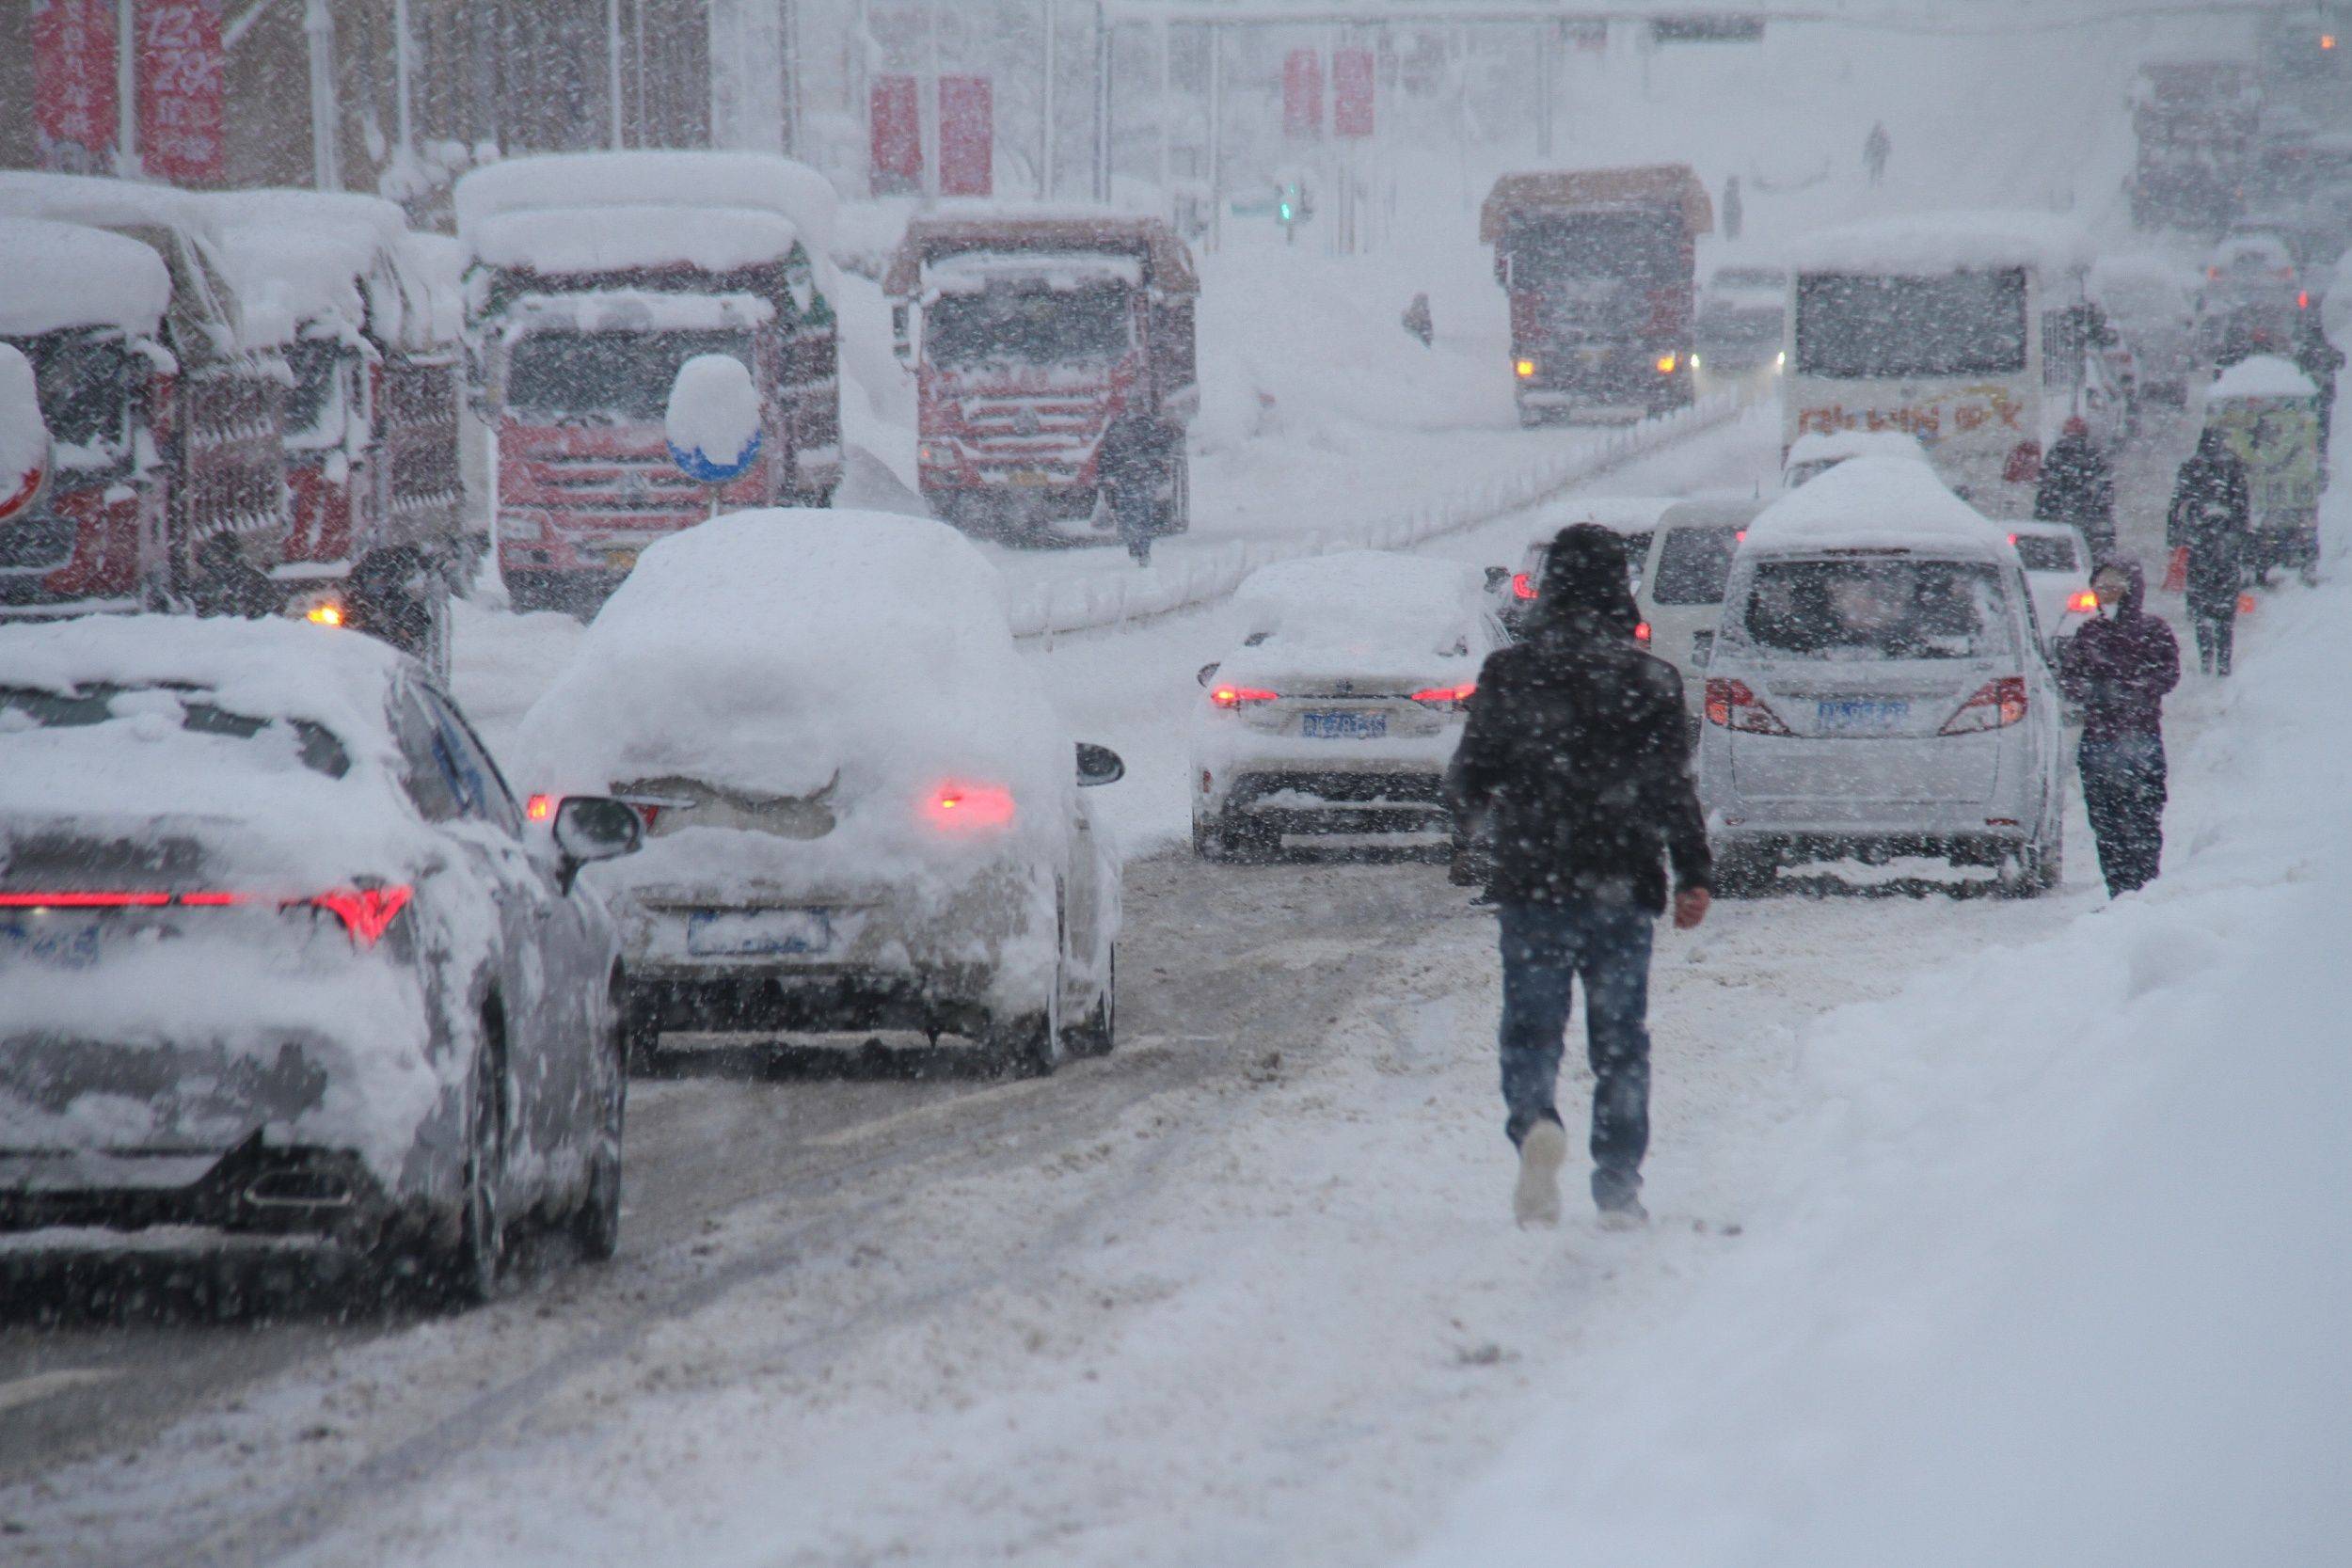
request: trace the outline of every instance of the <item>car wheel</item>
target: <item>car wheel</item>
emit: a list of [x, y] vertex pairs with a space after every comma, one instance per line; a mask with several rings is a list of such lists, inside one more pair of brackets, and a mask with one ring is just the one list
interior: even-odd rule
[[506, 1156], [501, 1072], [502, 1032], [493, 1020], [486, 1022], [468, 1100], [468, 1133], [459, 1234], [454, 1245], [438, 1260], [437, 1280], [442, 1294], [456, 1306], [470, 1307], [492, 1299], [502, 1269], [505, 1236], [501, 1189]]
[[574, 1234], [583, 1257], [592, 1261], [606, 1261], [616, 1254], [619, 1240], [623, 1173], [623, 1148], [628, 1078], [625, 1014], [616, 1012], [616, 1021], [609, 1037], [599, 1044], [609, 1053], [612, 1077], [600, 1124], [596, 1131], [596, 1148], [590, 1163], [590, 1179], [580, 1205], [574, 1217]]
[[1070, 1041], [1070, 1055], [1101, 1056], [1110, 1053], [1116, 1042], [1117, 993], [1117, 950], [1115, 944], [1110, 957], [1108, 976], [1090, 1015], [1073, 1035]]
[[1000, 1074], [1017, 1078], [1041, 1078], [1052, 1075], [1062, 1058], [1058, 1032], [1052, 1019], [1044, 1015], [1027, 1015], [1009, 1020], [992, 1021], [982, 1040], [985, 1054]]

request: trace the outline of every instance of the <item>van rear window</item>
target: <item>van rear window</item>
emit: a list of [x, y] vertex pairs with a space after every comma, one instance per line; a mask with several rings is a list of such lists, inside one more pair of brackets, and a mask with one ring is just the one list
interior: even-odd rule
[[1869, 560], [1766, 562], [1758, 567], [1744, 613], [1746, 630], [1758, 648], [1781, 656], [1836, 660], [1980, 658], [2013, 652], [1997, 571], [1990, 565], [1942, 561]]
[[1721, 603], [1742, 530], [1733, 527], [1691, 527], [1669, 530], [1661, 552], [1656, 581], [1650, 597], [1661, 606], [1685, 606]]
[[2074, 572], [2081, 569], [2074, 542], [2067, 538], [2020, 533], [2015, 539], [2014, 546], [2024, 568], [2032, 572]]

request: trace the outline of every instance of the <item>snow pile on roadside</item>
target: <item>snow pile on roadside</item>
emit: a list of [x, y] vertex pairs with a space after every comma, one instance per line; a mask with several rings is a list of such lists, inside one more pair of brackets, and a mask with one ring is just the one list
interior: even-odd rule
[[2334, 1560], [2352, 1527], [2352, 1355], [2341, 1328], [2352, 1314], [2352, 1071], [2342, 1044], [2352, 986], [2342, 958], [2343, 889], [2352, 879], [2352, 812], [2339, 784], [2352, 753], [2328, 689], [2352, 652], [2352, 587], [2267, 601], [2210, 736], [2177, 761], [2166, 878], [2028, 949], [1992, 950], [1820, 1022], [1802, 1053], [1819, 1108], [1786, 1128], [1781, 1191], [1757, 1195], [1743, 1253], [1705, 1278], [1684, 1309], [1606, 1365], [1584, 1370], [1415, 1560], [1652, 1563], [2312, 1562]]

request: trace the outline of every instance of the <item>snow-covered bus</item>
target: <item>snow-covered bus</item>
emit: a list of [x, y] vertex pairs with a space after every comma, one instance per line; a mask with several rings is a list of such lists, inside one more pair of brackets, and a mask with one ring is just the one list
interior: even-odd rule
[[1784, 404], [1784, 449], [1804, 434], [1898, 429], [1918, 438], [1944, 482], [1990, 516], [2029, 516], [2042, 454], [2069, 414], [2080, 410], [2099, 327], [2083, 285], [2093, 254], [2088, 236], [2068, 221], [2031, 213], [1958, 212], [1867, 222], [1820, 232], [1792, 247]]

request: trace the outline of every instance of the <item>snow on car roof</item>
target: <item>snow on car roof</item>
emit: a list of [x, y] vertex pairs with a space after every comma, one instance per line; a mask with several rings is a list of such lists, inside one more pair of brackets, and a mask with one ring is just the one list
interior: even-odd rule
[[[752, 210], [786, 219], [819, 251], [829, 247], [839, 198], [829, 180], [811, 166], [778, 155], [754, 152], [688, 150], [550, 154], [511, 158], [469, 172], [455, 183], [453, 198], [459, 232], [469, 237], [491, 216], [548, 209], [605, 209], [611, 225], [610, 209], [626, 207]], [[649, 214], [628, 225], [636, 230], [658, 230], [668, 221]]]
[[1249, 635], [1280, 643], [1286, 670], [1307, 657], [1343, 672], [1362, 668], [1366, 658], [1397, 657], [1420, 661], [1456, 643], [1482, 613], [1479, 573], [1468, 564], [1426, 557], [1377, 551], [1346, 551], [1282, 562], [1262, 567], [1243, 582], [1235, 597]]
[[849, 839], [887, 846], [916, 830], [917, 789], [951, 776], [1008, 785], [1048, 816], [1074, 783], [1071, 746], [1035, 673], [1015, 652], [999, 573], [965, 536], [937, 521], [851, 510], [765, 509], [730, 514], [657, 542], [589, 626], [569, 667], [522, 721], [518, 748], [530, 789], [604, 789], [628, 781], [680, 775], [761, 796], [808, 795], [838, 785], [834, 810], [865, 813], [862, 829], [843, 818]]
[[150, 246], [101, 229], [39, 219], [0, 217], [0, 336], [21, 337], [71, 327], [105, 326], [131, 332], [153, 332], [169, 303], [172, 285], [163, 259]]
[[2294, 363], [2278, 356], [2251, 356], [2222, 372], [2207, 390], [2207, 402], [2218, 399], [2298, 398], [2314, 399], [2320, 394], [2317, 386]]
[[1852, 429], [1829, 432], [1811, 432], [1799, 436], [1790, 445], [1783, 467], [1791, 468], [1809, 463], [1840, 462], [1862, 456], [1877, 456], [1928, 462], [1926, 451], [1915, 436], [1902, 431]]
[[1853, 456], [1766, 507], [1750, 522], [1744, 551], [1922, 546], [1982, 556], [2000, 556], [2007, 545], [2004, 531], [1957, 497], [1925, 462], [1878, 455]]
[[2053, 276], [2086, 269], [2097, 255], [2089, 234], [2073, 221], [2045, 213], [1985, 210], [1946, 212], [1872, 219], [1816, 231], [1786, 247], [1792, 267], [1799, 272], [1836, 272], [1922, 276], [1960, 270], [2026, 267]]
[[2292, 265], [2292, 252], [2284, 240], [2278, 235], [2258, 231], [2231, 234], [2217, 243], [2209, 254], [2209, 264], [2226, 267], [2244, 264], [2287, 267]]
[[690, 266], [716, 273], [775, 262], [788, 256], [800, 233], [790, 219], [754, 208], [642, 203], [621, 215], [610, 207], [578, 206], [488, 214], [460, 230], [474, 258], [495, 268], [526, 268], [545, 274], [574, 274]]

